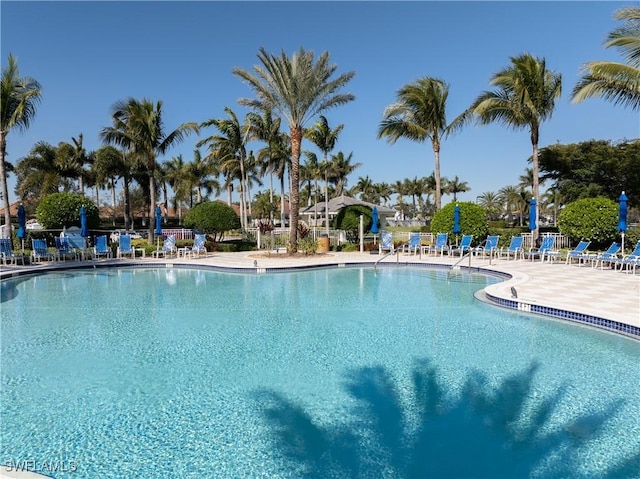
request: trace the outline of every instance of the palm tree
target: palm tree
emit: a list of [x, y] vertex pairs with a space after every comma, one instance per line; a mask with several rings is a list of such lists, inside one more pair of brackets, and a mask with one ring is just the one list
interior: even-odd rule
[[329, 52], [322, 53], [316, 61], [313, 52], [301, 49], [290, 58], [283, 51], [280, 56], [269, 54], [264, 48], [260, 48], [258, 57], [262, 65], [253, 66], [253, 74], [239, 68], [234, 68], [232, 72], [249, 84], [256, 94], [256, 99], [243, 98], [239, 100], [240, 104], [262, 111], [278, 111], [289, 125], [291, 145], [291, 184], [290, 207], [291, 212], [289, 250], [292, 254], [297, 252], [297, 233], [299, 210], [299, 164], [304, 124], [316, 115], [330, 108], [347, 103], [355, 98], [353, 94], [341, 94], [337, 92], [352, 79], [356, 72], [350, 72], [340, 75], [334, 79], [330, 79], [337, 69], [337, 65], [329, 64]]
[[325, 116], [320, 115], [319, 119], [312, 128], [305, 131], [305, 137], [315, 144], [323, 154], [323, 161], [320, 167], [321, 171], [324, 175], [325, 185], [325, 221], [327, 236], [329, 231], [328, 206], [328, 155], [332, 152], [336, 145], [339, 135], [344, 128], [343, 124], [338, 125], [335, 129], [331, 129]]
[[348, 176], [354, 171], [362, 165], [362, 163], [351, 163], [353, 156], [353, 151], [346, 157], [343, 152], [340, 151], [336, 154], [331, 156], [327, 172], [328, 182], [335, 184], [335, 196], [341, 196], [344, 192], [346, 186], [348, 182]]
[[104, 128], [101, 133], [102, 139], [108, 143], [119, 145], [126, 148], [135, 155], [135, 158], [143, 163], [148, 177], [149, 217], [149, 231], [148, 238], [149, 244], [153, 244], [155, 225], [156, 187], [155, 172], [158, 156], [163, 155], [174, 145], [183, 141], [188, 134], [199, 132], [198, 124], [191, 122], [187, 122], [180, 125], [170, 133], [166, 134], [163, 127], [162, 116], [162, 101], [155, 102], [145, 99], [140, 101], [130, 98], [126, 100], [117, 102], [112, 108], [112, 118], [115, 126]]
[[7, 137], [10, 131], [14, 129], [25, 131], [30, 125], [36, 114], [36, 108], [41, 98], [41, 86], [36, 80], [30, 77], [20, 77], [18, 66], [14, 56], [9, 53], [7, 65], [2, 71], [2, 76], [0, 84], [0, 175], [1, 191], [4, 202], [4, 221], [6, 228], [10, 228], [11, 219], [10, 212], [10, 201], [7, 180], [8, 163], [6, 159], [7, 153]]
[[476, 201], [478, 205], [482, 206], [487, 212], [488, 217], [492, 220], [498, 219], [504, 208], [499, 194], [494, 193], [496, 192], [488, 191], [490, 192], [485, 192], [478, 196]]
[[72, 189], [72, 183], [65, 177], [64, 172], [57, 161], [57, 148], [45, 142], [38, 142], [33, 147], [27, 156], [21, 159], [16, 165], [15, 172], [17, 179], [17, 191], [21, 199], [26, 202], [35, 204], [44, 196], [48, 194], [59, 192], [61, 188], [65, 191]]
[[590, 62], [583, 65], [582, 70], [583, 76], [572, 91], [572, 102], [578, 103], [588, 98], [600, 97], [618, 104], [629, 106], [634, 110], [640, 110], [640, 7], [630, 7], [619, 9], [614, 16], [618, 19], [625, 21], [624, 26], [616, 29], [609, 33], [604, 48], [617, 47], [626, 59], [627, 64], [606, 61]]
[[423, 142], [428, 138], [431, 142], [434, 154], [435, 166], [435, 204], [436, 210], [440, 210], [442, 193], [440, 170], [440, 159], [441, 141], [456, 128], [456, 124], [448, 125], [446, 119], [446, 105], [450, 87], [442, 80], [430, 77], [419, 78], [415, 83], [403, 86], [397, 93], [397, 102], [387, 107], [384, 112], [384, 118], [379, 127], [378, 138], [386, 138], [390, 143], [394, 143], [400, 138], [404, 138], [414, 141]]
[[95, 173], [97, 184], [103, 183], [108, 184], [111, 191], [112, 211], [112, 223], [114, 227], [116, 223], [116, 209], [117, 205], [116, 196], [116, 182], [119, 178], [123, 178], [124, 212], [124, 218], [125, 228], [128, 229], [130, 222], [130, 212], [129, 191], [131, 179], [131, 172], [130, 166], [126, 160], [126, 156], [124, 152], [118, 150], [111, 145], [99, 147], [95, 154], [95, 160], [92, 166]]
[[249, 112], [246, 117], [247, 123], [249, 128], [250, 138], [262, 141], [266, 143], [266, 147], [259, 150], [257, 154], [257, 160], [260, 166], [260, 176], [269, 173], [270, 185], [269, 193], [270, 207], [270, 212], [269, 216], [271, 224], [273, 224], [274, 218], [274, 204], [273, 181], [273, 175], [275, 170], [273, 161], [278, 142], [281, 135], [280, 130], [281, 118], [274, 118], [271, 110], [264, 112], [262, 116], [254, 112]]
[[230, 191], [230, 179], [237, 178], [239, 182], [240, 192], [240, 215], [242, 229], [247, 229], [247, 203], [246, 196], [247, 184], [246, 165], [247, 159], [246, 144], [250, 131], [248, 123], [241, 125], [236, 114], [228, 107], [224, 108], [229, 118], [211, 119], [202, 123], [201, 127], [214, 126], [219, 132], [200, 141], [195, 145], [199, 147], [207, 144], [209, 152], [205, 160], [217, 163], [218, 167], [225, 175], [227, 179], [227, 191]]
[[[478, 119], [481, 124], [487, 124], [498, 121], [514, 129], [528, 128], [533, 151], [532, 159], [533, 175], [533, 196], [539, 204], [539, 174], [538, 147], [541, 122], [551, 118], [555, 105], [555, 100], [561, 96], [561, 75], [547, 69], [545, 60], [526, 53], [519, 56], [510, 58], [511, 65], [493, 75], [490, 83], [498, 88], [494, 91], [486, 91], [480, 94], [466, 112], [462, 114], [459, 118], [469, 114]], [[536, 225], [538, 222], [538, 210], [536, 210]], [[533, 232], [536, 240], [538, 229]]]
[[453, 201], [456, 202], [457, 200], [457, 193], [470, 191], [472, 189], [468, 185], [468, 183], [464, 181], [460, 181], [459, 177], [456, 175], [453, 180], [448, 180], [446, 183], [446, 193], [453, 194]]

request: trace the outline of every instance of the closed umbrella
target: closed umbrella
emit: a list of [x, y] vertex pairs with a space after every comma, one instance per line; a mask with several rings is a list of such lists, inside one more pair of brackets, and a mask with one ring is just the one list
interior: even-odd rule
[[460, 209], [458, 204], [456, 204], [454, 208], [454, 222], [452, 231], [456, 236], [456, 245], [458, 245], [458, 236], [461, 232], [460, 221]]
[[[537, 212], [536, 213], [537, 204], [535, 199], [530, 199], [529, 220], [529, 230], [533, 233], [537, 228], [536, 220]], [[532, 246], [535, 246], [536, 237], [532, 235]]]
[[20, 204], [18, 208], [18, 225], [17, 236], [21, 241], [23, 253], [24, 253], [24, 240], [26, 236], [26, 212], [23, 204]]
[[86, 209], [84, 205], [80, 207], [80, 235], [84, 238], [88, 238], [89, 234], [87, 223]]
[[[377, 207], [374, 206], [372, 210], [372, 223], [371, 230], [369, 231], [375, 235], [379, 232], [379, 225], [378, 227], [379, 219], [379, 215]], [[376, 236], [375, 236], [374, 237], [374, 245], [376, 242]]]
[[158, 245], [158, 250], [159, 248], [159, 239], [162, 235], [162, 214], [160, 206], [156, 206], [155, 213], [155, 226], [154, 235], [156, 236]]
[[622, 239], [621, 244], [621, 250], [623, 256], [624, 254], [624, 243], [625, 235], [627, 228], [627, 203], [628, 199], [624, 191], [623, 191], [619, 199], [619, 217], [618, 230], [621, 234]]

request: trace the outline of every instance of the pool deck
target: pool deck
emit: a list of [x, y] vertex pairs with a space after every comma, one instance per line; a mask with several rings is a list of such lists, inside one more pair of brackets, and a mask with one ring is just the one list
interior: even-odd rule
[[[460, 267], [489, 272], [510, 274], [510, 279], [484, 287], [484, 294], [510, 302], [518, 302], [518, 310], [529, 311], [526, 305], [534, 305], [555, 310], [584, 314], [640, 328], [640, 272], [634, 274], [608, 269], [593, 268], [589, 265], [566, 265], [563, 261], [553, 262], [495, 259], [472, 257], [471, 262], [466, 258], [460, 263]], [[333, 253], [302, 257], [289, 257], [283, 254], [252, 252], [235, 253], [210, 253], [199, 258], [163, 258], [109, 259], [44, 263], [30, 266], [0, 266], [0, 279], [6, 279], [18, 275], [72, 268], [82, 268], [136, 265], [157, 265], [161, 267], [203, 266], [255, 273], [265, 273], [273, 269], [302, 268], [321, 266], [371, 265], [382, 258], [378, 267], [418, 264], [439, 267], [449, 267], [461, 259], [446, 256], [392, 255], [385, 257], [367, 253]], [[0, 479], [26, 479], [47, 477], [29, 472], [8, 471], [0, 465]], [[517, 299], [513, 295], [512, 287], [516, 289]], [[638, 336], [630, 335], [639, 340]]]

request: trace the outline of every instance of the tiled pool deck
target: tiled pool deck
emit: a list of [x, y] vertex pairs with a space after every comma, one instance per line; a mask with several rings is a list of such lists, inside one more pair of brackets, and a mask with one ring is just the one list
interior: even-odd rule
[[[588, 265], [567, 265], [562, 262], [547, 263], [473, 257], [470, 262], [465, 258], [458, 266], [500, 275], [509, 279], [486, 287], [479, 295], [503, 306], [559, 318], [574, 320], [621, 333], [640, 340], [640, 273], [630, 274], [609, 269], [595, 269]], [[284, 255], [246, 252], [242, 253], [211, 253], [200, 258], [120, 259], [89, 261], [74, 261], [46, 263], [30, 266], [0, 266], [0, 280], [18, 275], [48, 271], [64, 268], [82, 268], [134, 265], [142, 267], [196, 267], [200, 266], [239, 272], [262, 273], [292, 268], [331, 267], [344, 267], [360, 265], [372, 265], [383, 257], [366, 253], [332, 253], [321, 255], [291, 258]], [[413, 264], [445, 268], [449, 268], [460, 258], [426, 256], [390, 255], [381, 260], [377, 267], [405, 266]], [[8, 471], [0, 465], [0, 479], [26, 479], [44, 477], [33, 473]], [[513, 296], [513, 287], [518, 297]]]

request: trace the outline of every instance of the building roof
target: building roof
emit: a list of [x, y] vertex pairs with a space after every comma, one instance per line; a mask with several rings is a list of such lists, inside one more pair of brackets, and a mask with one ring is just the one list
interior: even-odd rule
[[[392, 216], [396, 213], [394, 209], [364, 201], [348, 196], [342, 195], [340, 196], [329, 200], [327, 206], [329, 215], [336, 215], [343, 207], [354, 205], [359, 205], [366, 206], [370, 208], [376, 207], [380, 216]], [[320, 202], [315, 205], [311, 205], [301, 209], [300, 211], [300, 215], [312, 215], [316, 213], [319, 215], [325, 215], [325, 202]]]

